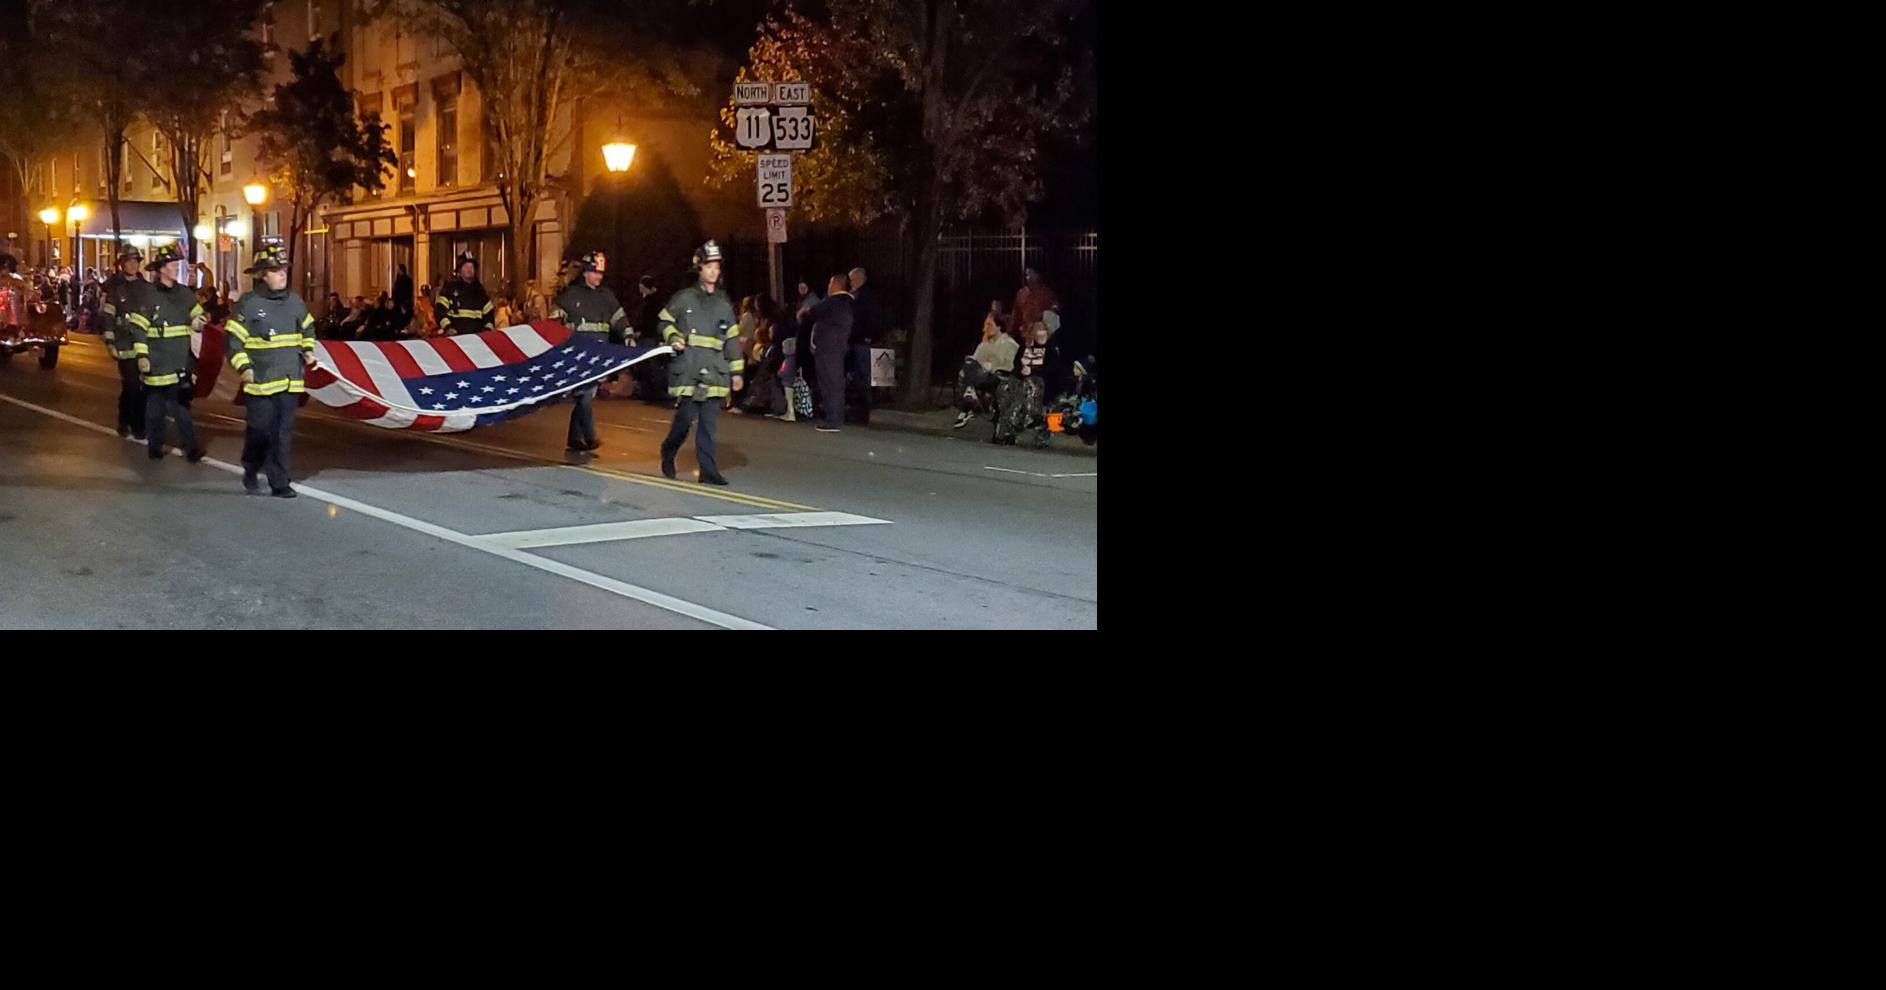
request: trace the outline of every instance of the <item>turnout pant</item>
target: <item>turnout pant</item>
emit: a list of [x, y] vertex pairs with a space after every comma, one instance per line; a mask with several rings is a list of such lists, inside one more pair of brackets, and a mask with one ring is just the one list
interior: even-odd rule
[[246, 427], [241, 460], [247, 476], [265, 472], [272, 492], [288, 491], [291, 481], [289, 464], [293, 423], [299, 406], [299, 395], [286, 392], [270, 396], [245, 395]]
[[595, 445], [597, 441], [594, 423], [593, 405], [598, 391], [598, 385], [593, 383], [573, 391], [574, 403], [570, 418], [567, 439], [567, 446], [576, 450]]
[[145, 432], [146, 410], [146, 398], [135, 359], [117, 359], [121, 384], [118, 402], [118, 415], [117, 424], [120, 429], [127, 429], [141, 439]]
[[691, 426], [698, 417], [699, 428], [695, 435], [696, 458], [703, 476], [717, 475], [715, 430], [720, 409], [720, 400], [712, 398], [700, 401], [685, 397], [679, 400], [669, 434], [660, 447], [665, 460], [671, 460], [686, 440]]
[[845, 400], [845, 375], [846, 351], [835, 347], [820, 350], [814, 355], [819, 387], [819, 399], [823, 406], [825, 425], [831, 428], [841, 428], [844, 422]]
[[181, 384], [162, 386], [146, 386], [145, 422], [147, 448], [154, 453], [162, 453], [167, 430], [167, 416], [176, 420], [180, 448], [187, 454], [197, 449], [197, 439], [190, 407], [193, 387]]

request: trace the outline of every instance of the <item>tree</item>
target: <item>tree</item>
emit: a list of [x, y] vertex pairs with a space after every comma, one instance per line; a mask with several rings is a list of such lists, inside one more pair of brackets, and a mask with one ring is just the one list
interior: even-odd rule
[[398, 16], [412, 23], [417, 33], [442, 38], [459, 54], [463, 71], [479, 91], [484, 107], [484, 125], [498, 156], [495, 183], [511, 227], [510, 293], [521, 298], [529, 275], [527, 254], [533, 217], [544, 197], [558, 197], [568, 209], [567, 173], [552, 172], [552, 163], [571, 145], [573, 108], [582, 93], [612, 92], [689, 94], [691, 86], [674, 50], [661, 44], [675, 5], [673, 0], [626, 5], [619, 0], [374, 0], [369, 9], [373, 16]]
[[305, 51], [291, 54], [291, 79], [274, 87], [271, 104], [248, 117], [243, 130], [260, 135], [258, 159], [272, 170], [272, 180], [291, 206], [287, 253], [291, 270], [298, 238], [322, 205], [348, 197], [355, 185], [376, 192], [384, 186], [386, 171], [397, 163], [397, 157], [385, 137], [388, 127], [374, 113], [364, 121], [356, 121], [353, 99], [338, 75], [347, 56], [330, 50], [318, 40]]
[[[155, 17], [143, 17], [138, 25], [139, 47], [149, 54], [142, 64], [147, 102], [144, 113], [166, 138], [171, 161], [171, 184], [186, 232], [198, 223], [200, 199], [214, 177], [204, 163], [216, 137], [222, 133], [232, 112], [239, 114], [242, 101], [257, 95], [264, 69], [264, 45], [249, 34], [263, 11], [264, 0], [223, 0], [218, 4], [186, 4]], [[197, 262], [197, 240], [186, 236], [188, 262]]]
[[1082, 128], [1089, 112], [1076, 101], [1075, 68], [1060, 42], [1087, 0], [1041, 0], [1023, 5], [1003, 0], [826, 0], [823, 20], [794, 15], [768, 20], [755, 51], [761, 62], [748, 68], [758, 74], [775, 51], [827, 98], [820, 118], [845, 112], [846, 136], [858, 148], [834, 149], [833, 162], [877, 163], [894, 181], [885, 185], [877, 176], [879, 166], [826, 168], [827, 195], [872, 203], [885, 194], [905, 236], [915, 238], [918, 261], [909, 365], [913, 377], [907, 395], [914, 402], [930, 376], [939, 234], [945, 221], [994, 216], [1018, 224], [1030, 202], [1040, 198], [1039, 154], [1050, 139]]
[[122, 227], [119, 207], [125, 131], [148, 101], [148, 69], [142, 46], [127, 44], [127, 25], [140, 25], [148, 19], [148, 6], [134, 0], [89, 0], [85, 4], [33, 0], [27, 12], [34, 39], [28, 75], [40, 81], [48, 106], [96, 124], [105, 144], [108, 197], [115, 246], [122, 247]]

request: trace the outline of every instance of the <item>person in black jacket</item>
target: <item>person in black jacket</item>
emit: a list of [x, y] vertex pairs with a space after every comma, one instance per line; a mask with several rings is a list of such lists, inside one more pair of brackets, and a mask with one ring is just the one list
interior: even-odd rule
[[858, 267], [850, 271], [848, 277], [850, 291], [854, 299], [854, 318], [848, 351], [847, 368], [851, 375], [851, 386], [859, 400], [861, 409], [860, 423], [868, 426], [872, 401], [871, 376], [871, 349], [877, 342], [884, 329], [882, 309], [876, 289], [868, 285], [868, 274], [864, 268]]
[[830, 279], [828, 297], [812, 309], [810, 315], [814, 324], [811, 336], [811, 350], [819, 384], [819, 400], [823, 405], [824, 423], [816, 428], [819, 433], [839, 433], [844, 421], [845, 399], [845, 368], [854, 321], [854, 301], [848, 290], [845, 276], [835, 275]]

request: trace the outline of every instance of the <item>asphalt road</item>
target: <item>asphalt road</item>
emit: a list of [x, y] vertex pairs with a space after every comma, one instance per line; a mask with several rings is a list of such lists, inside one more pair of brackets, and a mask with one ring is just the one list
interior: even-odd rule
[[228, 400], [235, 378], [226, 368], [216, 394], [193, 406], [209, 460], [192, 466], [175, 453], [158, 463], [114, 432], [117, 372], [96, 338], [75, 337], [52, 372], [24, 354], [0, 369], [0, 628], [780, 628], [1095, 628], [1097, 459], [855, 426], [828, 436], [806, 425], [724, 415], [720, 422], [720, 465], [729, 489], [695, 484], [692, 442], [680, 454], [678, 482], [660, 476], [658, 449], [672, 410], [634, 400], [598, 401], [599, 456], [572, 460], [563, 453], [568, 402], [511, 422], [446, 436], [366, 427], [310, 401], [297, 421], [293, 468], [300, 499], [245, 497], [238, 480], [243, 411]]

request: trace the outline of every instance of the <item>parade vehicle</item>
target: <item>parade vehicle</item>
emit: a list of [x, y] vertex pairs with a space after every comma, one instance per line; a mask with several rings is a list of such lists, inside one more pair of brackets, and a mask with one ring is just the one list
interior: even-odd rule
[[49, 370], [56, 367], [60, 348], [67, 343], [67, 330], [62, 305], [55, 299], [43, 299], [31, 283], [13, 273], [0, 272], [0, 367], [9, 364], [16, 353], [38, 349], [40, 367]]

